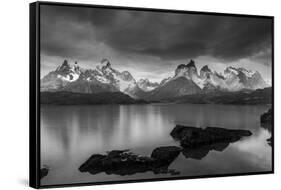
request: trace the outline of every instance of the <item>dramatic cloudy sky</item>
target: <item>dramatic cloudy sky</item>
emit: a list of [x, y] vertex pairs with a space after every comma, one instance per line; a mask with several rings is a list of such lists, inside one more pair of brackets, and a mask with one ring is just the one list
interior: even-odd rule
[[108, 58], [111, 62], [113, 67], [121, 71], [126, 70], [130, 71], [136, 79], [147, 78], [153, 81], [159, 81], [165, 77], [173, 75], [175, 69], [178, 64], [187, 63], [190, 59], [194, 59], [199, 69], [206, 64], [212, 69], [222, 72], [228, 66], [243, 67], [261, 72], [267, 82], [271, 84], [271, 58], [272, 54], [271, 47], [271, 20], [266, 18], [253, 18], [188, 14], [162, 13], [150, 12], [78, 7], [54, 6], [43, 5], [41, 8], [41, 77], [50, 71], [55, 69], [65, 59], [69, 60], [71, 64], [76, 60], [82, 67], [89, 68], [95, 68], [99, 63], [102, 58]]

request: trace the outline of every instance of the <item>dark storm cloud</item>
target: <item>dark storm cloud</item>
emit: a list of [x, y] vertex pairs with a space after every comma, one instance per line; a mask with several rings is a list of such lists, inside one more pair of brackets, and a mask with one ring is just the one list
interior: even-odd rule
[[271, 20], [264, 18], [250, 18], [186, 14], [162, 13], [104, 9], [65, 7], [54, 7], [42, 6], [41, 11], [42, 51], [48, 55], [62, 56], [67, 57], [83, 56], [88, 57], [95, 52], [97, 45], [101, 43], [117, 52], [121, 53], [130, 54], [150, 55], [169, 60], [184, 59], [197, 57], [203, 55], [211, 56], [225, 60], [234, 60], [242, 58], [255, 56], [262, 52], [270, 54], [271, 38]]

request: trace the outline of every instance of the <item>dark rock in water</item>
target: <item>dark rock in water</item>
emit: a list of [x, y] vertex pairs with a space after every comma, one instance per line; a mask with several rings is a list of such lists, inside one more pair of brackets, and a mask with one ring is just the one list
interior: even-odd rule
[[114, 150], [107, 152], [107, 156], [111, 158], [118, 157], [119, 155], [129, 151], [130, 150], [126, 149], [124, 150]]
[[49, 171], [49, 167], [48, 166], [44, 166], [41, 170], [40, 168], [40, 179], [41, 179], [46, 176], [47, 176]]
[[171, 163], [179, 154], [181, 150], [181, 148], [174, 146], [169, 146], [165, 147], [159, 147], [153, 150], [152, 155], [151, 153], [151, 158], [157, 160], [157, 163], [164, 164], [164, 165], [167, 164]]
[[201, 147], [207, 145], [211, 145], [217, 143], [229, 143], [237, 141], [241, 139], [242, 137], [247, 136], [251, 136], [252, 134], [250, 131], [246, 130], [239, 130], [227, 129], [215, 127], [208, 127], [204, 129], [200, 128], [192, 127], [178, 125], [171, 131], [170, 135], [176, 140], [179, 141], [182, 147], [187, 148], [194, 148]]
[[272, 124], [272, 109], [270, 108], [266, 113], [262, 114], [260, 119], [261, 123], [270, 124]]
[[267, 139], [267, 141], [268, 145], [272, 146], [272, 137], [271, 137]]
[[272, 114], [272, 109], [270, 108], [266, 113], [262, 114], [260, 118], [261, 126], [266, 129], [270, 132], [272, 131], [272, 118], [273, 112]]
[[167, 147], [159, 147], [152, 151], [151, 157], [138, 155], [128, 151], [129, 150], [114, 150], [107, 153], [107, 155], [95, 154], [91, 156], [88, 160], [79, 167], [79, 172], [88, 172], [94, 175], [98, 173], [104, 172], [107, 174], [114, 174], [123, 176], [124, 175], [131, 175], [137, 173], [141, 173], [145, 172], [150, 171], [154, 172], [155, 174], [164, 173], [168, 173], [172, 175], [176, 175], [179, 173], [174, 170], [168, 169], [169, 166], [175, 159], [179, 154], [182, 148], [171, 146]]
[[185, 148], [182, 150], [182, 154], [187, 158], [190, 158], [200, 160], [206, 156], [207, 156], [210, 151], [213, 150], [222, 152], [229, 144], [230, 143], [216, 143], [216, 144], [201, 146], [203, 147], [193, 148]]
[[[272, 126], [273, 122], [272, 119], [273, 115], [271, 107], [268, 111], [261, 115], [260, 119], [261, 125], [261, 127], [267, 130], [271, 133], [272, 131]], [[271, 147], [272, 145], [272, 138], [271, 136], [268, 140], [267, 138], [267, 142]]]
[[[93, 174], [99, 173], [100, 170], [102, 170], [102, 164], [103, 158], [104, 160], [107, 156], [99, 154], [95, 154], [93, 155], [84, 163], [80, 166], [79, 170], [82, 172], [86, 172], [88, 171]], [[95, 172], [96, 171], [98, 172]]]

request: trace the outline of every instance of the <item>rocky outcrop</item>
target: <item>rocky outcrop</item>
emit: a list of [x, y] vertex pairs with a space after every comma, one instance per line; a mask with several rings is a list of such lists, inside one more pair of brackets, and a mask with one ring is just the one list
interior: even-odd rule
[[48, 175], [49, 171], [49, 167], [48, 166], [44, 166], [44, 167], [40, 169], [40, 179], [41, 179], [46, 176]]
[[195, 148], [213, 144], [218, 143], [231, 143], [239, 140], [243, 137], [247, 136], [251, 136], [252, 134], [250, 131], [246, 130], [239, 130], [227, 129], [215, 127], [208, 127], [204, 129], [200, 128], [177, 125], [171, 132], [170, 134], [175, 140], [179, 141], [182, 147], [187, 148]]
[[172, 175], [178, 174], [176, 170], [168, 169], [169, 166], [175, 159], [179, 154], [181, 150], [181, 148], [173, 146], [167, 146], [165, 147], [159, 147], [153, 150], [151, 156], [144, 156], [138, 155], [133, 153], [128, 150], [114, 150], [109, 152], [105, 155], [99, 154], [95, 154], [91, 156], [88, 160], [79, 167], [79, 172], [88, 172], [94, 175], [103, 172], [107, 174], [124, 175], [132, 175], [136, 173], [141, 173], [151, 171], [156, 174], [163, 173], [168, 173]]
[[267, 141], [268, 145], [272, 146], [272, 140], [273, 142], [272, 137], [271, 135], [271, 137], [267, 139]]
[[267, 112], [261, 115], [260, 120], [262, 126], [268, 125], [272, 125], [272, 113], [273, 115], [271, 107]]
[[[267, 130], [271, 133], [272, 131], [272, 127], [273, 121], [272, 119], [273, 115], [272, 108], [270, 108], [266, 113], [262, 114], [260, 118], [261, 126], [262, 127]], [[272, 135], [271, 137], [267, 139], [267, 143], [271, 146], [272, 146]]]

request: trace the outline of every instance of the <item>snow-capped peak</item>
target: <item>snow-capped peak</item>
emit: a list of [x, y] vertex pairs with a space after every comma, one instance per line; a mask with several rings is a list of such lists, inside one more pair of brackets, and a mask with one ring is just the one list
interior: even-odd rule
[[66, 61], [65, 59], [61, 65], [57, 67], [56, 71], [58, 72], [61, 71], [66, 71], [71, 69], [71, 67], [67, 60]]
[[258, 72], [256, 71], [248, 70], [242, 67], [237, 68], [233, 67], [227, 67], [224, 72], [226, 75], [231, 73], [236, 75], [240, 75], [238, 74], [241, 73], [247, 76], [247, 77], [251, 77], [256, 73]]
[[195, 65], [195, 62], [192, 60], [190, 60], [190, 62], [186, 64], [182, 64], [178, 65], [178, 66], [175, 71], [175, 77], [179, 77], [184, 76], [188, 78], [193, 78], [195, 74], [196, 76], [197, 74], [197, 69]]
[[151, 82], [147, 79], [140, 79], [137, 83], [139, 87], [140, 88], [144, 91], [149, 92], [147, 91], [151, 91], [158, 87], [159, 87], [159, 83], [155, 82]]
[[173, 78], [175, 79], [179, 77], [185, 77], [190, 80], [191, 80], [196, 84], [202, 89], [204, 86], [203, 87], [203, 82], [197, 72], [197, 67], [196, 69], [195, 62], [192, 60], [190, 60], [189, 63], [185, 64], [182, 64], [177, 67], [175, 71], [175, 76]]
[[101, 61], [101, 64], [103, 68], [104, 66], [107, 67], [111, 67], [111, 64], [109, 60], [105, 58], [104, 57]]
[[99, 65], [94, 69], [82, 69], [76, 61], [72, 66], [67, 60], [63, 60], [62, 64], [42, 78], [41, 83], [41, 88], [43, 91], [54, 90], [66, 90], [84, 93], [93, 93], [106, 90], [123, 92], [135, 98], [144, 91], [147, 92], [156, 89], [156, 91], [166, 85], [167, 83], [172, 84], [173, 80], [178, 81], [183, 77], [187, 79], [189, 83], [195, 85], [206, 92], [213, 90], [217, 90], [238, 91], [244, 89], [249, 89], [256, 90], [254, 89], [269, 87], [266, 83], [259, 72], [248, 70], [242, 67], [238, 68], [232, 67], [227, 67], [224, 72], [224, 74], [220, 74], [212, 70], [206, 65], [201, 68], [199, 75], [195, 63], [192, 59], [186, 64], [181, 64], [176, 68], [174, 76], [162, 80], [160, 84], [151, 82], [147, 79], [141, 79], [137, 82], [129, 71], [123, 71], [121, 72], [113, 68], [112, 65], [108, 59], [102, 59]]
[[129, 81], [134, 80], [134, 79], [130, 72], [126, 71], [123, 71], [121, 74], [121, 78], [124, 80]]
[[195, 67], [196, 68], [194, 60], [191, 59], [189, 63], [185, 65], [188, 67]]
[[67, 81], [71, 82], [76, 81], [79, 77], [81, 73], [80, 67], [78, 65], [76, 61], [75, 64], [76, 65], [70, 65], [68, 61], [66, 60], [64, 60], [62, 64], [60, 66], [59, 65], [55, 71], [57, 74], [57, 78], [59, 78], [65, 81]]
[[207, 72], [211, 72], [210, 67], [209, 69], [208, 65], [206, 65], [202, 67], [201, 70], [202, 71]]
[[257, 71], [256, 72], [251, 70], [248, 70], [244, 68], [241, 67], [237, 69], [240, 71], [248, 77], [252, 77]]
[[224, 74], [233, 74], [238, 75], [239, 73], [238, 69], [234, 67], [230, 66], [231, 67], [227, 67], [224, 72]]

